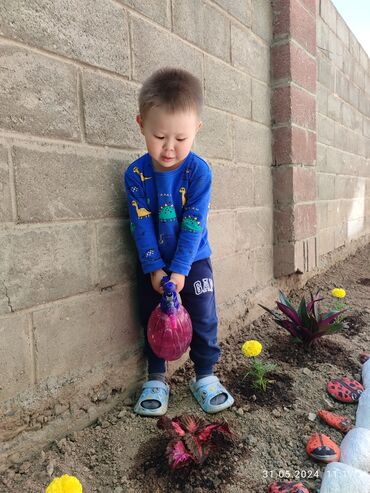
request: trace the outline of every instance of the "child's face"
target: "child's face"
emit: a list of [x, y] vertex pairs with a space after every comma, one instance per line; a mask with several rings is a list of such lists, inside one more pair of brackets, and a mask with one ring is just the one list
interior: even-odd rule
[[145, 138], [148, 151], [153, 160], [154, 167], [160, 171], [173, 170], [180, 166], [190, 151], [196, 134], [201, 125], [196, 111], [177, 112], [171, 113], [159, 107], [154, 107], [149, 110], [143, 119], [139, 114], [137, 117], [137, 121]]

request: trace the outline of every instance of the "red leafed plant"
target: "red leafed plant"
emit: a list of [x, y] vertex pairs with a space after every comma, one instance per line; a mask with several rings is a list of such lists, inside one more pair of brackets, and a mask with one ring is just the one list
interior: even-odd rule
[[228, 424], [224, 421], [214, 422], [210, 423], [203, 419], [196, 416], [183, 414], [172, 419], [162, 415], [158, 420], [157, 427], [165, 431], [170, 440], [166, 448], [166, 455], [171, 469], [174, 470], [188, 465], [191, 463], [202, 464], [207, 458], [212, 451], [220, 447], [224, 438], [231, 441], [235, 440], [236, 436], [229, 428]]

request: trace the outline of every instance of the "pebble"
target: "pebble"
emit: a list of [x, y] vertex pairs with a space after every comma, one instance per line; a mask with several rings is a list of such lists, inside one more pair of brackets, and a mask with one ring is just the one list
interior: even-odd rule
[[308, 368], [304, 367], [302, 371], [305, 375], [310, 376], [312, 375], [312, 371]]
[[242, 408], [238, 408], [237, 410], [237, 414], [239, 414], [241, 416], [245, 415], [244, 414], [244, 412]]
[[275, 408], [274, 410], [273, 408], [272, 414], [276, 417], [281, 417], [281, 411], [279, 409]]
[[121, 419], [127, 414], [127, 412], [124, 408], [123, 411], [122, 409], [118, 415], [118, 418]]
[[316, 414], [311, 412], [311, 413], [308, 414], [308, 419], [313, 422], [313, 420], [314, 422], [316, 418]]

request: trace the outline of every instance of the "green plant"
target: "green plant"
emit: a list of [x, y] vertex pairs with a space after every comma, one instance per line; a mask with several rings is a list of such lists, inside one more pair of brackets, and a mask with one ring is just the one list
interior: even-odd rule
[[196, 416], [184, 414], [172, 419], [162, 415], [157, 422], [157, 427], [165, 431], [170, 440], [166, 448], [166, 455], [171, 469], [174, 470], [183, 467], [192, 463], [203, 464], [211, 452], [220, 447], [223, 443], [222, 439], [227, 439], [233, 441], [236, 437], [225, 421], [218, 421], [210, 423], [203, 419]]
[[248, 376], [253, 380], [252, 387], [261, 390], [266, 391], [268, 384], [274, 382], [266, 378], [268, 374], [276, 370], [277, 366], [273, 363], [264, 362], [257, 358], [253, 357], [251, 364], [251, 369], [247, 371], [246, 376]]
[[308, 348], [320, 337], [338, 332], [344, 328], [343, 320], [338, 320], [338, 317], [346, 310], [321, 312], [319, 307], [319, 303], [323, 298], [318, 298], [319, 289], [315, 295], [310, 292], [311, 300], [307, 303], [303, 296], [297, 310], [292, 305], [282, 291], [279, 291], [279, 301], [276, 302], [279, 310], [271, 310], [262, 305], [258, 305], [271, 314], [272, 314], [276, 323], [280, 326], [288, 330], [295, 340], [302, 342], [304, 347]]

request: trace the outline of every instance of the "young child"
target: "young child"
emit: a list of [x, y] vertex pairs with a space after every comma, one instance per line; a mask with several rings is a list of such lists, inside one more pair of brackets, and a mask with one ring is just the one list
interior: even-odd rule
[[152, 311], [160, 301], [162, 292], [161, 283], [163, 276], [169, 275], [181, 297], [184, 306], [190, 314], [193, 328], [193, 336], [190, 348], [190, 357], [194, 364], [196, 377], [190, 382], [190, 389], [204, 411], [210, 413], [215, 413], [231, 406], [235, 401], [213, 373], [213, 367], [220, 357], [220, 349], [217, 343], [217, 319], [212, 268], [210, 260], [211, 251], [207, 235], [207, 219], [211, 188], [211, 171], [209, 165], [191, 149], [195, 137], [202, 124], [200, 118], [203, 102], [202, 89], [199, 80], [187, 71], [173, 68], [164, 68], [153, 73], [144, 83], [139, 96], [139, 114], [136, 119], [145, 138], [148, 152], [132, 163], [125, 172], [125, 184], [128, 200], [131, 229], [137, 248], [139, 259], [137, 271], [141, 322], [144, 328], [146, 344], [145, 350], [148, 360], [148, 380], [143, 386], [142, 391], [134, 410], [138, 414], [148, 416], [158, 416], [166, 413], [169, 399], [169, 387], [165, 380], [165, 361], [157, 357], [151, 349], [146, 338], [147, 324]]

